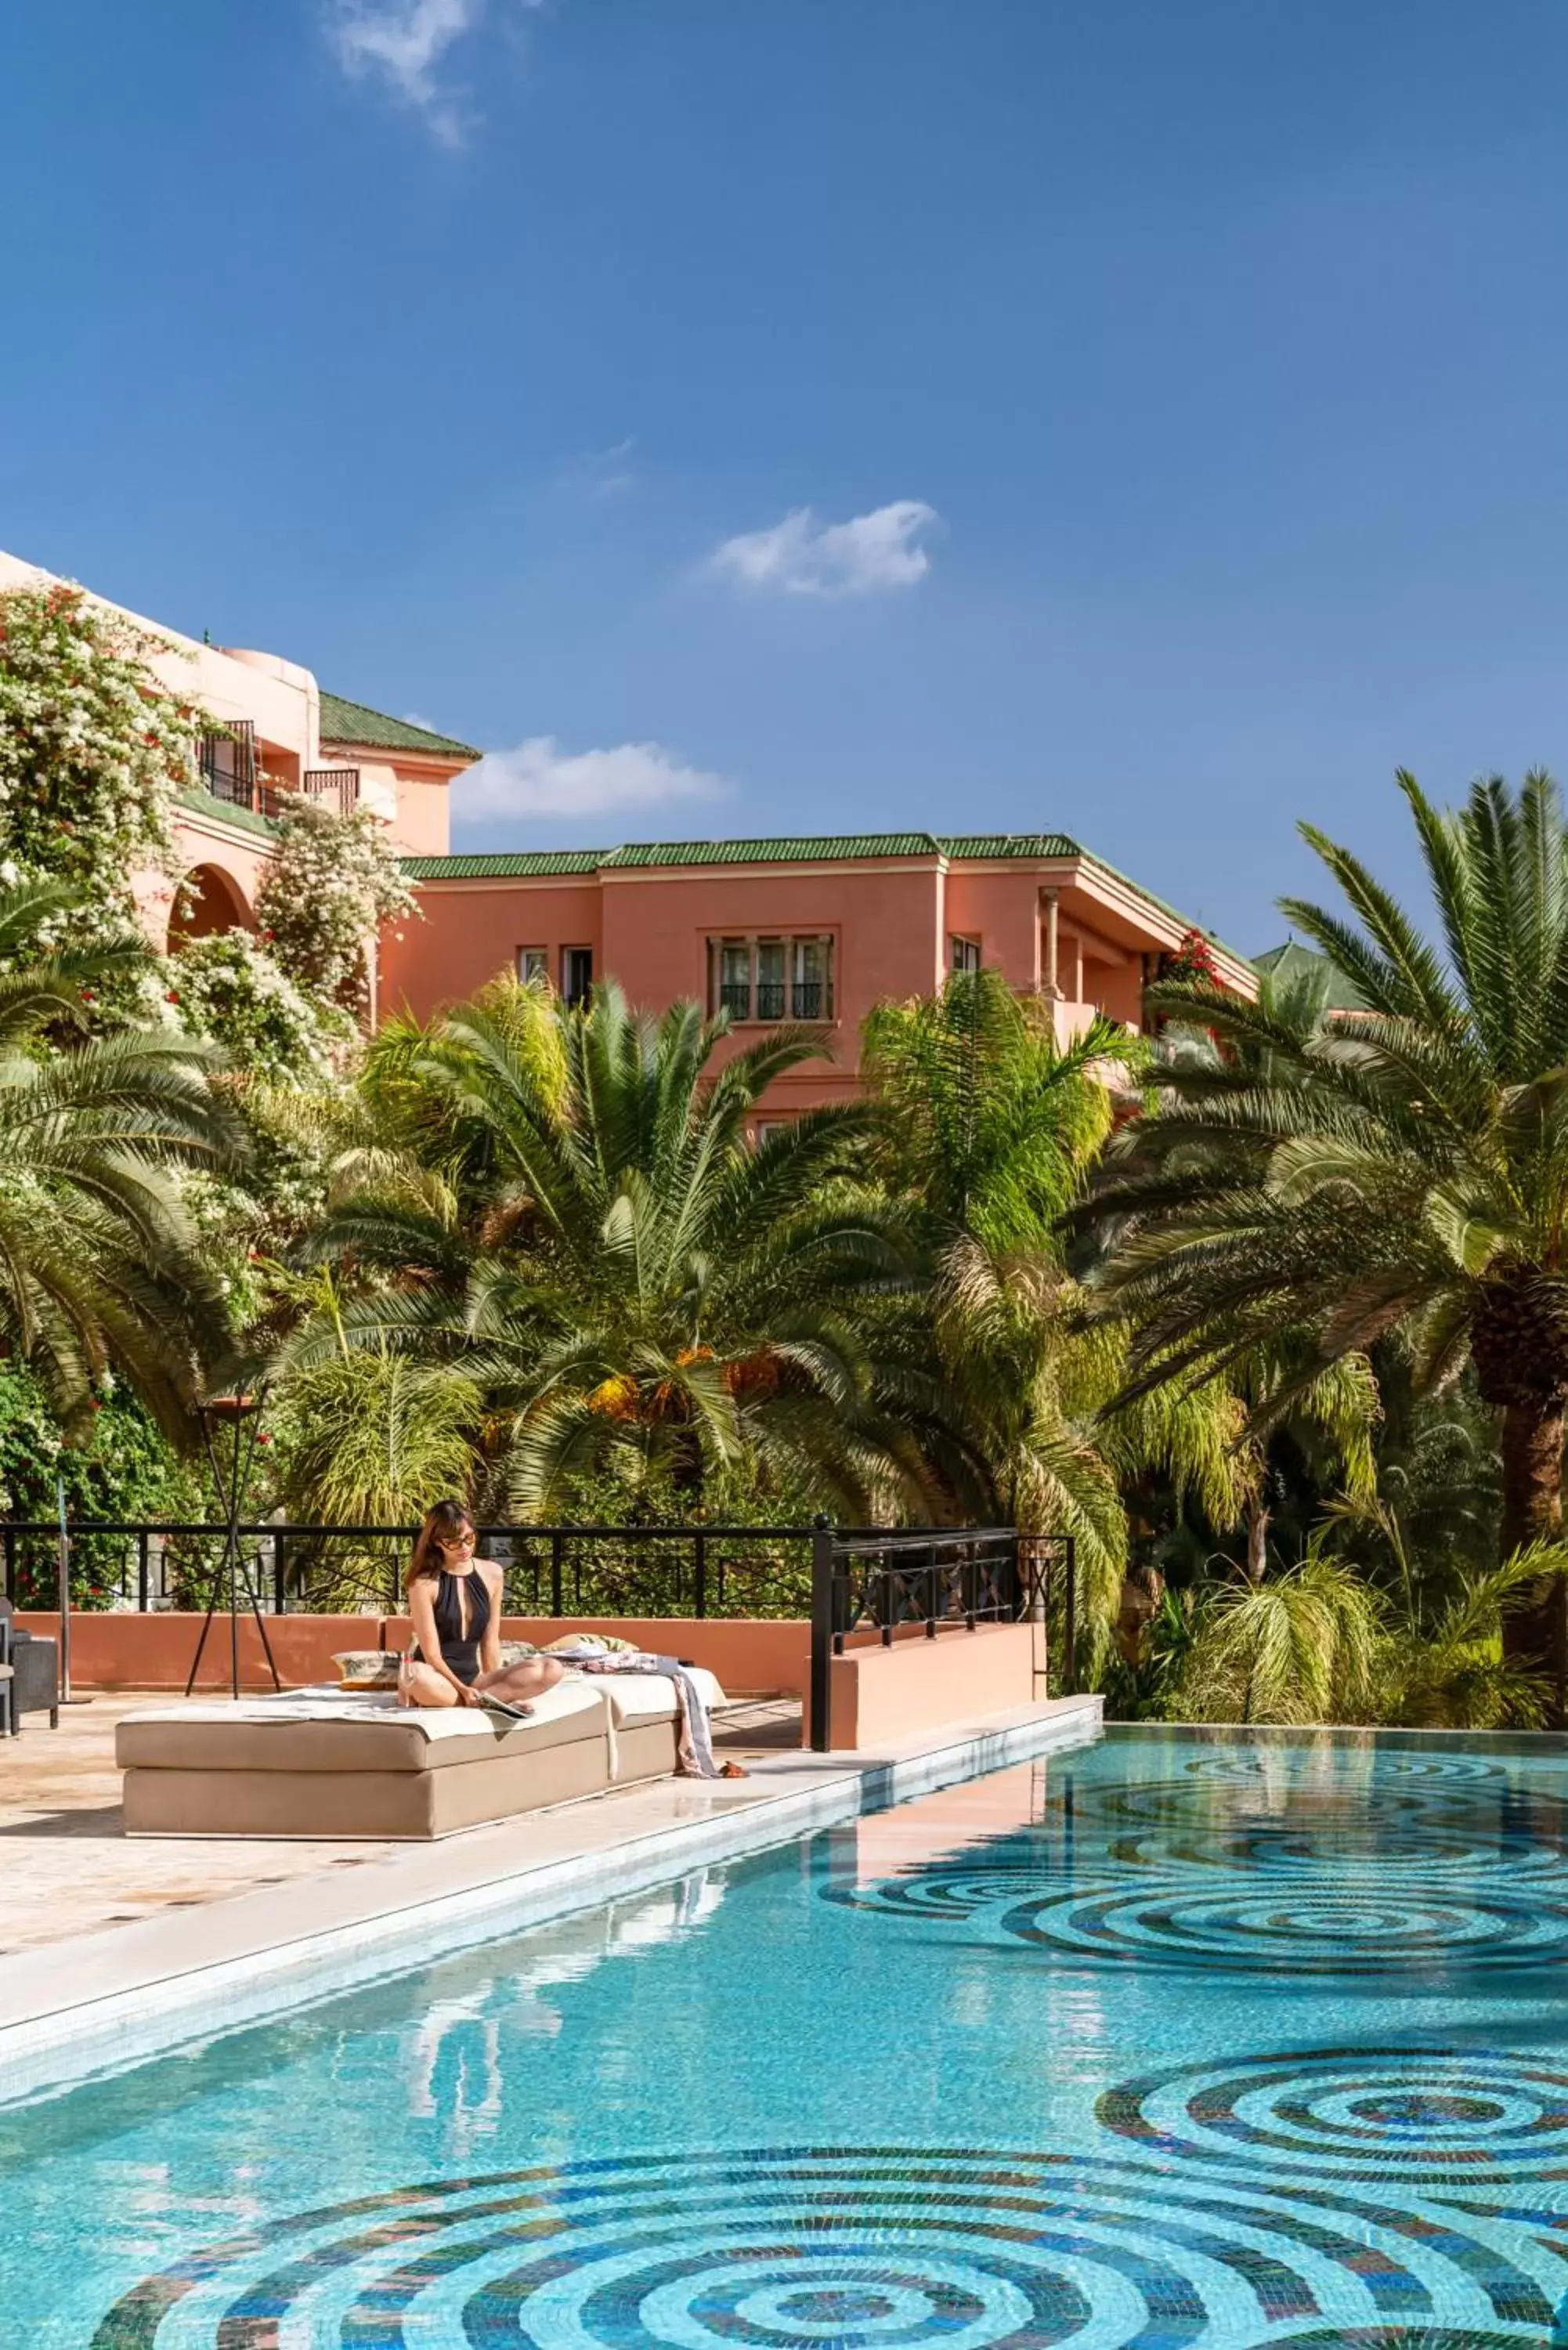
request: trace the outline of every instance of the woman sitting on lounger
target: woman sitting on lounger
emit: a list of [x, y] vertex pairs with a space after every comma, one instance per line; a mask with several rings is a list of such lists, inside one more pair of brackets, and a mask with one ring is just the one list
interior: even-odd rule
[[556, 1684], [565, 1668], [556, 1657], [535, 1657], [504, 1667], [499, 1657], [504, 1575], [498, 1565], [475, 1556], [476, 1531], [472, 1517], [460, 1503], [443, 1500], [428, 1513], [416, 1544], [406, 1584], [415, 1646], [399, 1675], [400, 1703], [416, 1707], [467, 1706], [525, 1711], [529, 1700]]

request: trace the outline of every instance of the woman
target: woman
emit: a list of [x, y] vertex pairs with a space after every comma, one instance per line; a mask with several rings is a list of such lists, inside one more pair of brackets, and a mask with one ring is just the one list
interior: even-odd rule
[[406, 1584], [415, 1646], [400, 1670], [399, 1703], [410, 1707], [466, 1706], [526, 1711], [528, 1700], [556, 1685], [565, 1669], [557, 1658], [540, 1656], [503, 1667], [499, 1655], [504, 1578], [500, 1566], [475, 1555], [476, 1532], [472, 1516], [461, 1503], [444, 1500], [428, 1513], [416, 1544]]

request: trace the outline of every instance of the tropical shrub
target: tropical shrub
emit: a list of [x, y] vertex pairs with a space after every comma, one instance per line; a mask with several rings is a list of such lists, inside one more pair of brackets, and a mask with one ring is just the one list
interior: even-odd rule
[[[79, 1442], [67, 1442], [47, 1394], [36, 1376], [20, 1365], [0, 1365], [0, 1515], [11, 1520], [52, 1524], [57, 1518], [59, 1483], [63, 1481], [67, 1517], [133, 1523], [142, 1520], [199, 1521], [205, 1513], [202, 1480], [192, 1466], [177, 1456], [141, 1405], [105, 1373], [98, 1383]], [[135, 1592], [135, 1544], [111, 1537], [77, 1538], [72, 1548], [72, 1601], [86, 1609], [108, 1607], [125, 1590]], [[53, 1537], [17, 1537], [16, 1594], [19, 1605], [54, 1605], [57, 1598], [57, 1554]]]
[[171, 650], [124, 616], [91, 602], [78, 587], [58, 584], [0, 593], [0, 885], [50, 879], [65, 885], [70, 896], [41, 915], [37, 943], [47, 946], [64, 939], [68, 905], [70, 937], [77, 945], [106, 944], [136, 923], [131, 879], [140, 870], [171, 871], [173, 804], [192, 780], [197, 740], [211, 726], [193, 700], [167, 690], [148, 664], [151, 656]]

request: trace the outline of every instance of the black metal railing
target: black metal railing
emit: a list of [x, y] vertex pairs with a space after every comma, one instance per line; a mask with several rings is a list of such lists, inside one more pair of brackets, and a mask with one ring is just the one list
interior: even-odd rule
[[1049, 1675], [1054, 1656], [1058, 1693], [1071, 1693], [1076, 1687], [1076, 1547], [1072, 1536], [1022, 1534], [1014, 1528], [847, 1532], [819, 1520], [813, 1540], [811, 1744], [817, 1752], [831, 1750], [831, 1664], [857, 1634], [877, 1633], [884, 1647], [916, 1627], [929, 1639], [949, 1632], [972, 1632], [982, 1624], [1036, 1624], [1041, 1629], [1044, 1670]]
[[254, 728], [252, 722], [234, 722], [226, 731], [202, 736], [198, 748], [198, 766], [202, 784], [210, 795], [227, 804], [251, 809], [255, 807], [258, 773]]
[[826, 988], [822, 982], [797, 982], [793, 984], [792, 1002], [794, 1019], [805, 1021], [818, 1021], [830, 1015], [830, 1004]]
[[[811, 1610], [811, 1529], [801, 1527], [636, 1527], [483, 1525], [478, 1528], [480, 1550], [504, 1567], [506, 1613], [525, 1616], [805, 1618]], [[242, 1577], [262, 1608], [272, 1613], [403, 1613], [405, 1576], [416, 1526], [344, 1526], [254, 1522], [239, 1526]], [[67, 1526], [74, 1603], [142, 1611], [203, 1606], [223, 1552], [224, 1528], [207, 1523], [82, 1521]], [[55, 1521], [0, 1523], [0, 1579], [5, 1596], [22, 1607], [57, 1607], [59, 1527]]]
[[342, 814], [349, 814], [357, 805], [359, 797], [359, 771], [356, 768], [305, 769], [301, 783], [302, 793], [308, 798], [331, 804]]
[[720, 1009], [734, 1020], [750, 1021], [752, 993], [749, 981], [722, 983], [718, 991]]

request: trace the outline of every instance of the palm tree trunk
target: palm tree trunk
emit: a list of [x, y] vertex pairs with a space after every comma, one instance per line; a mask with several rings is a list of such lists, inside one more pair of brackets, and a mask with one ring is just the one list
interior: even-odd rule
[[[1516, 1403], [1506, 1406], [1501, 1419], [1502, 1501], [1500, 1549], [1504, 1559], [1533, 1541], [1559, 1539], [1563, 1529], [1562, 1483], [1565, 1428], [1563, 1406]], [[1554, 1575], [1532, 1594], [1531, 1604], [1504, 1618], [1504, 1652], [1510, 1661], [1532, 1666], [1550, 1676], [1552, 1687], [1552, 1717], [1554, 1726], [1563, 1726], [1564, 1677], [1568, 1668], [1568, 1582]]]
[[1251, 1582], [1257, 1586], [1262, 1583], [1267, 1570], [1267, 1533], [1272, 1513], [1260, 1498], [1254, 1497], [1248, 1505], [1246, 1572]]

